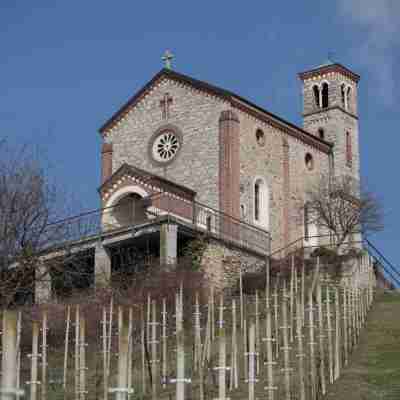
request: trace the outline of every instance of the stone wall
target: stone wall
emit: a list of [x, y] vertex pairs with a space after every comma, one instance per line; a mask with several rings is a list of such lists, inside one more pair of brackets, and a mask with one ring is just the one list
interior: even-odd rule
[[241, 267], [243, 272], [255, 272], [265, 268], [265, 258], [227, 245], [223, 242], [214, 240], [210, 240], [203, 254], [201, 265], [205, 273], [205, 277], [210, 286], [212, 286], [219, 290], [232, 287], [236, 283], [239, 278], [239, 272]]
[[[218, 192], [219, 138], [219, 119], [221, 111], [228, 109], [229, 105], [217, 98], [168, 79], [164, 79], [130, 111], [126, 118], [109, 131], [106, 136], [105, 141], [113, 144], [113, 173], [125, 162], [164, 177], [189, 188], [197, 192], [196, 200], [217, 209], [219, 203]], [[175, 125], [181, 131], [183, 143], [175, 160], [165, 168], [155, 164], [148, 155], [148, 148], [152, 135], [166, 124]], [[160, 103], [166, 92], [173, 100], [171, 105], [168, 120], [163, 119]]]
[[[241, 192], [241, 202], [245, 210], [245, 220], [254, 224], [254, 183], [256, 178], [263, 178], [269, 187], [269, 207], [270, 211], [269, 230], [272, 236], [272, 251], [283, 247], [291, 241], [296, 240], [304, 235], [303, 212], [306, 189], [319, 179], [321, 173], [329, 173], [329, 156], [325, 153], [257, 119], [241, 111], [240, 115], [241, 151], [240, 158], [241, 176], [240, 180]], [[257, 143], [256, 134], [257, 129], [264, 131], [265, 144], [261, 145]], [[309, 170], [305, 163], [305, 157], [307, 153], [311, 153], [313, 160], [313, 169]], [[288, 218], [288, 238], [285, 239], [284, 218]], [[286, 142], [289, 148], [283, 147]], [[285, 203], [287, 203], [287, 211], [285, 211]]]

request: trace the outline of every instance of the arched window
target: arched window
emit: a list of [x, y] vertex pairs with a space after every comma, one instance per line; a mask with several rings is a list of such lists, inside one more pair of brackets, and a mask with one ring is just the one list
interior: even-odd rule
[[351, 101], [351, 89], [350, 85], [347, 89], [346, 94], [346, 107], [345, 107], [347, 111], [350, 107]]
[[347, 131], [346, 134], [346, 160], [347, 166], [351, 167], [352, 165], [352, 140], [350, 132]]
[[322, 99], [322, 108], [327, 108], [329, 105], [329, 86], [327, 82], [324, 82], [322, 85], [322, 91], [321, 89]]
[[347, 109], [346, 104], [346, 85], [343, 83], [341, 86], [341, 103], [343, 108]]
[[257, 129], [256, 132], [256, 140], [258, 144], [258, 145], [263, 146], [265, 145], [265, 136], [264, 132], [260, 129]]
[[319, 108], [320, 108], [320, 91], [318, 85], [314, 85], [313, 87], [314, 101], [316, 107]]
[[305, 158], [305, 162], [306, 168], [310, 171], [312, 171], [314, 168], [314, 162], [313, 157], [310, 153], [306, 153]]
[[264, 179], [260, 178], [255, 180], [254, 187], [254, 222], [259, 225], [266, 229], [269, 229], [269, 191]]
[[323, 128], [319, 128], [318, 131], [319, 138], [323, 140], [325, 139], [325, 133]]

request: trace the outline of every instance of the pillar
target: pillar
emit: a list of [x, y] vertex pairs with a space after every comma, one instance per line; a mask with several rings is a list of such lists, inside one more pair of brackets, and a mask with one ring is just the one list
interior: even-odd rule
[[177, 233], [178, 229], [176, 224], [171, 224], [167, 223], [160, 226], [160, 265], [171, 265], [176, 264], [177, 260]]
[[45, 303], [51, 299], [51, 277], [47, 268], [44, 264], [39, 263], [35, 270], [35, 291], [34, 296], [36, 304]]
[[105, 286], [109, 284], [111, 276], [111, 258], [108, 250], [104, 247], [102, 243], [97, 243], [95, 250], [95, 286], [98, 287]]
[[238, 116], [231, 110], [226, 110], [221, 113], [219, 121], [219, 145], [220, 149], [219, 160], [219, 203], [220, 211], [235, 218], [240, 219], [240, 148], [239, 135], [240, 125]]

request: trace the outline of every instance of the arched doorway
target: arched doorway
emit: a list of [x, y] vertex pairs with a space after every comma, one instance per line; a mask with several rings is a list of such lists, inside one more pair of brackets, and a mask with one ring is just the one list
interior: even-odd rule
[[102, 220], [103, 229], [107, 230], [111, 229], [120, 228], [143, 223], [147, 220], [146, 205], [144, 199], [148, 196], [147, 192], [138, 186], [127, 186], [116, 191], [108, 200], [103, 211]]
[[123, 197], [114, 205], [113, 210], [113, 214], [116, 221], [118, 225], [122, 226], [126, 226], [143, 223], [146, 219], [146, 211], [143, 199], [139, 194], [135, 193], [130, 193]]

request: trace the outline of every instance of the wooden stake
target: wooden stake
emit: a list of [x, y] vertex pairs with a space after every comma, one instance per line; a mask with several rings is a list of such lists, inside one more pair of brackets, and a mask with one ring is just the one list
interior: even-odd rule
[[223, 297], [222, 294], [220, 298], [219, 317], [218, 325], [219, 347], [219, 351], [218, 380], [218, 384], [219, 400], [226, 400], [226, 368], [227, 370], [226, 361], [226, 340], [224, 324], [223, 315], [224, 306], [223, 301]]
[[240, 266], [239, 275], [239, 280], [240, 298], [240, 318], [241, 320], [240, 325], [242, 332], [244, 328], [244, 315], [243, 288], [243, 281], [242, 270]]
[[312, 291], [310, 290], [308, 297], [309, 321], [309, 335], [310, 357], [310, 370], [311, 396], [311, 400], [315, 400], [317, 392], [316, 381], [316, 369], [315, 348], [315, 344], [316, 346], [314, 331], [315, 327], [314, 325], [313, 302]]
[[79, 373], [80, 377], [79, 381], [79, 388], [80, 400], [85, 400], [86, 396], [86, 345], [85, 334], [86, 336], [85, 327], [85, 319], [82, 314], [80, 317], [79, 330], [79, 350], [80, 354], [79, 359]]
[[232, 350], [231, 357], [230, 383], [230, 390], [237, 389], [239, 385], [238, 380], [238, 360], [237, 337], [237, 332], [236, 309], [236, 303], [235, 299], [232, 299], [232, 341], [231, 346]]
[[348, 342], [348, 321], [347, 300], [347, 287], [343, 285], [343, 335], [344, 355], [344, 365], [347, 366], [348, 362], [349, 349]]
[[145, 328], [144, 311], [142, 306], [141, 317], [142, 317], [141, 326], [141, 344], [142, 364], [142, 389], [143, 395], [145, 395], [147, 390], [146, 383], [146, 367], [145, 362], [146, 358], [145, 353]]
[[41, 396], [42, 400], [46, 400], [47, 398], [47, 328], [47, 317], [47, 311], [43, 311], [42, 322], [42, 369]]
[[110, 376], [111, 356], [112, 333], [113, 323], [113, 316], [114, 300], [112, 296], [110, 301], [109, 320], [109, 324], [108, 329], [109, 327], [108, 335], [108, 339], [107, 358], [107, 374], [108, 378]]
[[273, 366], [277, 363], [273, 361], [273, 349], [272, 344], [273, 340], [272, 333], [272, 327], [271, 308], [267, 306], [266, 311], [266, 339], [265, 337], [266, 345], [266, 350], [267, 359], [266, 363], [267, 367], [267, 378], [268, 386], [264, 388], [268, 391], [268, 400], [274, 400], [274, 391], [278, 388], [274, 387], [274, 383]]
[[294, 315], [294, 270], [295, 272], [294, 263], [295, 263], [294, 259], [294, 255], [292, 255], [291, 260], [290, 284], [289, 311], [289, 324], [290, 340], [291, 344], [294, 340], [294, 331], [293, 327]]
[[[30, 386], [30, 400], [37, 400], [38, 384], [39, 386], [38, 377], [38, 359], [39, 355], [38, 351], [39, 341], [39, 325], [37, 322], [33, 322], [32, 331], [32, 345], [31, 364], [31, 379], [28, 383]], [[4, 383], [2, 385], [4, 388]]]
[[20, 388], [21, 384], [20, 380], [21, 364], [21, 342], [22, 320], [22, 312], [20, 311], [18, 312], [17, 323], [17, 340], [16, 347], [17, 355], [16, 376], [16, 398], [18, 399], [20, 396]]
[[162, 323], [162, 379], [163, 385], [162, 385], [164, 389], [166, 388], [167, 380], [167, 319], [166, 300], [164, 297], [163, 300]]
[[301, 281], [301, 300], [302, 320], [302, 324], [304, 328], [306, 316], [305, 315], [305, 308], [306, 310], [305, 303], [305, 267], [304, 258], [302, 261]]
[[299, 382], [300, 400], [306, 400], [305, 384], [305, 380], [304, 361], [305, 356], [303, 342], [303, 334], [302, 330], [303, 318], [302, 319], [303, 314], [301, 310], [301, 299], [296, 301], [296, 335], [298, 347], [298, 352], [297, 356], [298, 360], [299, 376]]
[[249, 332], [249, 351], [246, 355], [248, 356], [248, 387], [249, 393], [248, 400], [255, 400], [255, 385], [256, 381], [255, 366], [256, 348], [255, 350], [255, 324], [251, 322]]
[[158, 370], [157, 347], [157, 322], [156, 307], [156, 303], [154, 300], [152, 303], [152, 319], [151, 332], [152, 336], [151, 341], [151, 350], [152, 358], [151, 362], [152, 378], [152, 399], [157, 400], [157, 392]]
[[339, 298], [339, 294], [338, 289], [336, 286], [334, 291], [335, 299], [335, 361], [334, 376], [334, 380], [338, 379], [340, 375], [340, 351], [341, 347], [340, 326], [340, 317]]
[[177, 347], [177, 368], [176, 391], [176, 400], [184, 400], [185, 396], [185, 386], [184, 388], [185, 380], [185, 363], [184, 346], [184, 342], [183, 317], [183, 305], [180, 300], [178, 295], [176, 298], [176, 325]]
[[200, 312], [199, 297], [198, 292], [196, 292], [195, 301], [194, 324], [194, 336], [195, 340], [194, 347], [194, 371], [196, 372], [200, 368], [201, 352], [201, 337], [200, 316]]
[[116, 393], [116, 400], [124, 400], [127, 398], [128, 390], [128, 365], [129, 343], [129, 325], [124, 317], [122, 308], [120, 306], [118, 309], [118, 323], [119, 327], [118, 334], [118, 378], [117, 380], [118, 386], [115, 391]]
[[288, 306], [287, 304], [288, 298], [286, 290], [286, 284], [284, 281], [283, 286], [282, 313], [283, 321], [282, 332], [283, 330], [283, 345], [282, 349], [284, 354], [284, 374], [285, 396], [285, 400], [291, 400], [290, 375], [290, 357], [289, 336], [289, 332], [290, 326], [288, 323]]
[[127, 384], [128, 386], [128, 397], [129, 399], [129, 395], [132, 391], [132, 381], [133, 359], [132, 361], [133, 353], [133, 340], [132, 336], [133, 332], [133, 311], [132, 307], [129, 308], [128, 321], [128, 380]]
[[210, 301], [211, 309], [211, 326], [210, 324], [211, 332], [211, 338], [210, 345], [215, 339], [215, 305], [214, 292], [214, 288], [212, 285], [211, 290], [211, 297]]
[[68, 362], [69, 342], [70, 321], [71, 317], [71, 309], [69, 305], [67, 307], [66, 325], [65, 340], [64, 360], [63, 371], [63, 390], [66, 391], [67, 387], [67, 378]]
[[274, 300], [274, 318], [275, 338], [275, 357], [277, 361], [279, 358], [279, 315], [278, 294], [278, 284], [276, 283], [273, 296]]
[[107, 312], [105, 307], [103, 307], [103, 320], [102, 324], [103, 344], [103, 396], [104, 400], [107, 400], [108, 396], [108, 349], [107, 328]]
[[318, 283], [317, 288], [317, 299], [318, 311], [319, 345], [319, 354], [320, 358], [319, 367], [319, 371], [321, 386], [322, 394], [325, 395], [326, 393], [326, 389], [325, 366], [325, 361], [324, 332], [324, 328], [323, 324], [324, 320], [323, 315], [322, 298], [322, 294], [321, 285], [322, 284]]
[[328, 348], [328, 353], [329, 375], [329, 380], [331, 384], [334, 382], [333, 367], [333, 347], [332, 330], [333, 332], [332, 326], [332, 322], [331, 317], [332, 317], [330, 305], [330, 288], [328, 284], [326, 287], [326, 304], [327, 326]]
[[79, 373], [80, 363], [80, 335], [79, 337], [80, 329], [79, 327], [80, 323], [80, 312], [79, 305], [76, 306], [75, 323], [75, 398], [76, 400], [80, 400], [80, 394], [79, 396], [80, 388], [80, 377]]
[[[260, 333], [259, 312], [259, 301], [258, 292], [256, 289], [255, 296], [255, 331], [256, 339], [255, 337], [256, 343], [256, 352], [260, 352], [261, 351], [260, 344]], [[260, 372], [260, 367], [259, 358], [261, 357], [256, 357], [256, 375], [258, 376]]]

